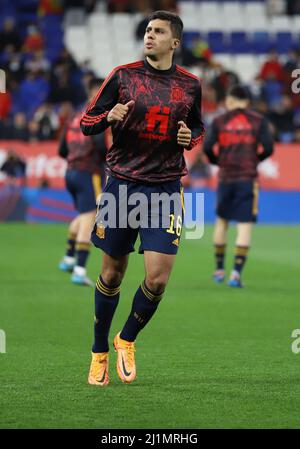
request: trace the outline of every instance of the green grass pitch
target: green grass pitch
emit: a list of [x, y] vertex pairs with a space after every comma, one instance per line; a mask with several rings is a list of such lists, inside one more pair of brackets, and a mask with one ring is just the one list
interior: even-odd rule
[[[183, 240], [166, 294], [155, 317], [139, 337], [136, 345], [137, 379], [132, 385], [124, 385], [118, 379], [115, 368], [116, 354], [111, 350], [110, 384], [106, 389], [87, 385], [93, 329], [93, 288], [72, 286], [68, 274], [59, 272], [56, 266], [63, 253], [67, 226], [50, 225], [0, 224], [0, 328], [6, 332], [6, 353], [0, 353], [0, 428], [243, 428], [300, 428], [300, 355], [292, 352], [292, 331], [300, 327], [299, 263], [300, 245], [300, 232], [298, 227], [277, 227], [257, 226], [254, 231], [252, 246], [244, 275], [245, 289], [235, 290], [223, 285], [214, 285], [211, 280], [213, 261], [211, 242], [212, 227], [206, 227], [204, 237], [199, 241]], [[135, 253], [131, 257], [121, 294], [121, 299], [113, 323], [110, 342], [128, 315], [133, 295], [143, 276], [143, 259]], [[101, 254], [94, 247], [89, 263], [89, 275], [96, 280], [101, 264]], [[227, 256], [227, 268], [231, 268], [233, 235], [231, 230], [230, 237], [231, 244]]]

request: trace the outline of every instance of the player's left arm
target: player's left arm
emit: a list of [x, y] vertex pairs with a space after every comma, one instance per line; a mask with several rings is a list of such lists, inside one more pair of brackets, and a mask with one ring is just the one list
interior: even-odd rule
[[259, 161], [262, 161], [269, 157], [273, 154], [274, 148], [274, 142], [273, 135], [272, 135], [268, 121], [264, 118], [261, 125], [259, 136], [259, 142], [262, 144], [263, 148], [263, 152], [259, 153], [258, 154]]
[[69, 150], [68, 145], [66, 139], [66, 133], [64, 132], [61, 138], [59, 143], [58, 152], [59, 156], [65, 159], [68, 157]]
[[202, 96], [202, 92], [200, 82], [197, 88], [193, 105], [187, 119], [186, 124], [182, 121], [178, 122], [179, 128], [177, 136], [177, 140], [178, 144], [183, 146], [186, 150], [190, 150], [199, 144], [203, 140], [205, 130], [202, 118], [201, 107]]

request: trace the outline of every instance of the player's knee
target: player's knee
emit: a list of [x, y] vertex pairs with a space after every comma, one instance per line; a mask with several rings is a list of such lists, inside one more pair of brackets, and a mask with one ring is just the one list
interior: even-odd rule
[[125, 272], [122, 270], [108, 268], [102, 270], [101, 276], [106, 285], [111, 286], [120, 285], [123, 279]]
[[168, 281], [168, 276], [164, 274], [153, 275], [149, 274], [151, 275], [147, 275], [145, 282], [146, 282], [146, 285], [150, 291], [154, 294], [158, 294], [162, 293], [165, 289]]

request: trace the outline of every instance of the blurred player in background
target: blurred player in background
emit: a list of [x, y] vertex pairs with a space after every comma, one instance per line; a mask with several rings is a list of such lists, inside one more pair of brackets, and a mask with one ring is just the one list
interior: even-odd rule
[[7, 178], [6, 183], [12, 186], [26, 186], [26, 163], [14, 150], [10, 149], [8, 152], [7, 157], [3, 164], [0, 168], [0, 171], [6, 174]]
[[[242, 287], [241, 274], [246, 261], [251, 239], [252, 224], [256, 221], [257, 215], [258, 196], [257, 167], [258, 163], [271, 155], [273, 151], [273, 138], [267, 120], [257, 113], [249, 109], [250, 101], [247, 90], [240, 86], [234, 86], [228, 93], [226, 99], [226, 107], [228, 111], [217, 117], [213, 122], [207, 133], [204, 145], [204, 151], [211, 163], [219, 166], [219, 183], [217, 193], [217, 218], [215, 226], [214, 235], [216, 270], [213, 275], [213, 279], [218, 283], [223, 282], [225, 277], [224, 263], [228, 222], [232, 220], [237, 222], [237, 231], [234, 264], [228, 283], [232, 287]], [[216, 143], [218, 147], [218, 155], [214, 152], [213, 147]], [[262, 143], [263, 151], [258, 151], [258, 145]]]
[[152, 193], [165, 193], [168, 197], [176, 192], [181, 213], [159, 211], [161, 218], [164, 212], [169, 223], [167, 227], [152, 228], [142, 227], [135, 229], [128, 223], [126, 228], [103, 226], [98, 219], [92, 234], [92, 242], [104, 251], [102, 269], [95, 290], [95, 310], [94, 341], [88, 383], [103, 386], [108, 384], [109, 347], [108, 340], [110, 326], [119, 301], [121, 283], [127, 267], [130, 252], [134, 251], [134, 244], [139, 233], [141, 241], [139, 252], [144, 254], [145, 278], [135, 293], [130, 314], [121, 332], [114, 337], [114, 345], [117, 352], [117, 372], [122, 382], [131, 383], [136, 378], [135, 353], [134, 343], [139, 333], [147, 324], [155, 313], [162, 298], [174, 263], [180, 240], [183, 210], [182, 201], [183, 193], [180, 180], [187, 172], [183, 151], [194, 147], [201, 139], [204, 131], [201, 116], [201, 86], [198, 78], [173, 63], [173, 53], [180, 44], [183, 26], [181, 19], [175, 14], [159, 10], [151, 15], [144, 35], [144, 48], [145, 60], [118, 67], [112, 71], [91, 103], [82, 119], [81, 125], [84, 135], [91, 135], [103, 132], [108, 126], [112, 125], [113, 145], [108, 151], [106, 159], [109, 177], [104, 191], [115, 195], [118, 212], [119, 196], [119, 186], [126, 186], [129, 193], [143, 193], [148, 199], [148, 208], [151, 208], [150, 197]]
[[[68, 163], [67, 169], [65, 177], [67, 189], [73, 197], [75, 207], [79, 215], [70, 223], [68, 237], [66, 253], [59, 265], [60, 270], [72, 272], [71, 281], [76, 284], [94, 286], [94, 283], [86, 276], [86, 266], [89, 254], [91, 233], [94, 223], [96, 211], [96, 201], [102, 190], [102, 183], [104, 180], [104, 164], [107, 145], [106, 138], [104, 134], [98, 136], [88, 137], [83, 136], [80, 127], [80, 122], [82, 115], [82, 111], [79, 111], [73, 118], [67, 127], [60, 143], [59, 152], [60, 156], [66, 158]], [[104, 80], [98, 79], [92, 79], [89, 83], [88, 90], [89, 100], [93, 98]]]

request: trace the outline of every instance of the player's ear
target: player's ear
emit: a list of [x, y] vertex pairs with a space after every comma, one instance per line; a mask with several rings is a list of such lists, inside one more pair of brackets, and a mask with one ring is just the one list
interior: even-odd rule
[[178, 39], [173, 39], [172, 45], [172, 49], [174, 49], [174, 50], [179, 47], [180, 43], [180, 40]]

